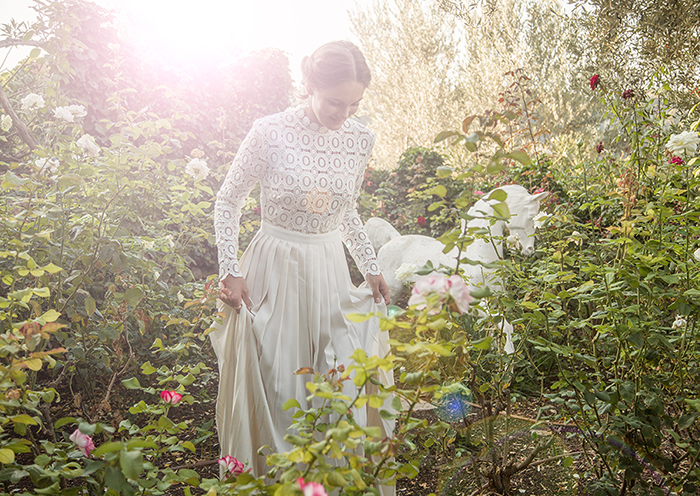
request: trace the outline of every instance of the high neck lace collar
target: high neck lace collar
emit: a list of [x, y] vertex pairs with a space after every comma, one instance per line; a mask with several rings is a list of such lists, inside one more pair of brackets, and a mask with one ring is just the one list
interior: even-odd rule
[[[306, 106], [302, 104], [302, 106], [297, 107], [296, 112], [297, 115], [304, 126], [315, 132], [323, 133], [327, 133], [332, 132], [329, 128], [314, 122], [308, 117], [305, 110]], [[342, 124], [345, 125], [345, 123]]]

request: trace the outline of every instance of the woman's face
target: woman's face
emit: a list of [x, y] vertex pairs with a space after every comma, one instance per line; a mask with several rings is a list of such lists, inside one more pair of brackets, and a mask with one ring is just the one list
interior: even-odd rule
[[307, 116], [315, 123], [326, 127], [331, 130], [336, 130], [340, 129], [347, 118], [357, 112], [364, 93], [365, 87], [362, 83], [355, 81], [344, 81], [334, 86], [318, 89], [309, 87], [307, 89], [309, 96], [309, 104], [306, 110]]

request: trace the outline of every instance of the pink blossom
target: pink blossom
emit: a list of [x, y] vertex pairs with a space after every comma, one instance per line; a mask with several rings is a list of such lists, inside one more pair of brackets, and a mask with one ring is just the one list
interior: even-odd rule
[[684, 163], [683, 159], [682, 158], [677, 156], [673, 156], [670, 160], [669, 162], [670, 164], [679, 165], [683, 165]]
[[297, 481], [302, 491], [304, 496], [327, 496], [327, 492], [322, 484], [315, 482], [311, 482], [305, 483], [302, 477], [297, 480]]
[[95, 450], [95, 447], [91, 437], [83, 433], [77, 428], [68, 438], [75, 443], [78, 447], [85, 457], [90, 457], [91, 451]]
[[174, 405], [178, 404], [182, 400], [183, 396], [177, 392], [165, 390], [160, 393], [161, 398], [165, 402]]
[[473, 193], [476, 195], [480, 195], [480, 196], [484, 195], [484, 192], [480, 190], [478, 190]]
[[438, 301], [442, 304], [450, 297], [453, 299], [460, 313], [468, 311], [470, 302], [473, 301], [468, 288], [461, 277], [458, 275], [452, 275], [449, 278], [442, 274], [432, 274], [417, 280], [413, 288], [411, 296], [408, 302], [409, 306], [417, 305], [420, 310], [426, 307], [428, 295], [439, 294]]
[[468, 287], [465, 283], [461, 276], [455, 274], [449, 277], [450, 287], [449, 293], [452, 298], [459, 309], [460, 313], [468, 312], [470, 304], [473, 300]]
[[590, 79], [590, 86], [592, 90], [595, 90], [598, 85], [600, 82], [600, 77], [598, 74], [594, 74]]
[[226, 455], [218, 460], [219, 465], [225, 468], [233, 475], [238, 475], [244, 472], [244, 464], [238, 460], [230, 455]]

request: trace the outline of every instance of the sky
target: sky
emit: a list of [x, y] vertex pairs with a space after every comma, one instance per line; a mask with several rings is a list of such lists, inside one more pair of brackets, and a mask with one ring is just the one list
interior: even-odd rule
[[[369, 0], [94, 0], [100, 5], [116, 11], [121, 29], [147, 57], [173, 66], [182, 65], [195, 69], [198, 64], [227, 63], [242, 53], [267, 47], [275, 47], [288, 52], [293, 79], [299, 80], [301, 59], [325, 42], [338, 39], [353, 39], [346, 10], [355, 8], [356, 2], [367, 4]], [[0, 24], [7, 23], [12, 17], [17, 21], [34, 20], [34, 11], [28, 7], [34, 3], [30, 0], [0, 0]], [[7, 49], [1, 49], [0, 57], [4, 58]], [[12, 53], [18, 60], [22, 56]]]

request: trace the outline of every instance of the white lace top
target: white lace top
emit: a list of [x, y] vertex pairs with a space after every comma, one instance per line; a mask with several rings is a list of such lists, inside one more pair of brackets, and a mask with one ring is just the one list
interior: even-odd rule
[[257, 120], [241, 145], [218, 194], [215, 209], [215, 226], [219, 263], [219, 272], [221, 279], [230, 274], [241, 277], [238, 262], [238, 239], [242, 206], [257, 181], [261, 182], [261, 215], [264, 222], [292, 231], [314, 234], [325, 233], [339, 228], [343, 240], [363, 275], [380, 273], [375, 253], [370, 243], [356, 208], [356, 204], [375, 139], [371, 131], [354, 119], [347, 119], [339, 130], [333, 131], [313, 123], [306, 115], [302, 106]]

